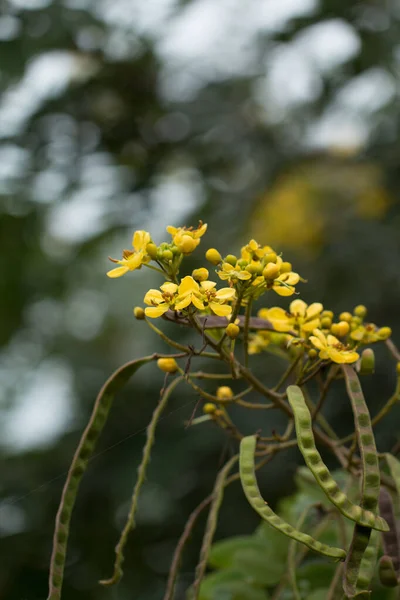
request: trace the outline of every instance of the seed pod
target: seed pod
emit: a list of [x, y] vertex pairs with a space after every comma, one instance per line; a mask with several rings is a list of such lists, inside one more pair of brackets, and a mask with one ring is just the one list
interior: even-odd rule
[[53, 542], [53, 549], [50, 566], [48, 600], [60, 600], [68, 541], [70, 521], [80, 483], [89, 460], [95, 449], [97, 441], [103, 429], [116, 394], [135, 373], [141, 366], [156, 359], [158, 355], [151, 355], [125, 364], [112, 374], [103, 386], [98, 395], [89, 421], [84, 431], [72, 461], [63, 490], [59, 508], [57, 514]]
[[398, 587], [398, 582], [397, 577], [395, 572], [392, 560], [389, 556], [383, 555], [379, 562], [379, 570], [378, 570], [380, 582], [387, 587]]
[[244, 492], [252, 508], [270, 525], [287, 536], [305, 545], [312, 550], [320, 554], [339, 560], [344, 560], [346, 556], [346, 551], [340, 548], [331, 547], [316, 540], [309, 535], [302, 532], [296, 529], [275, 514], [262, 497], [257, 482], [255, 473], [254, 454], [256, 447], [256, 436], [248, 436], [241, 439], [240, 450], [240, 477]]
[[[351, 403], [354, 417], [355, 429], [362, 462], [362, 467], [363, 477], [361, 506], [375, 513], [377, 512], [380, 488], [380, 473], [379, 464], [376, 447], [369, 411], [363, 395], [361, 386], [357, 375], [353, 368], [349, 365], [342, 365], [343, 370], [346, 382], [346, 387]], [[384, 520], [382, 520], [386, 526], [380, 531], [387, 531], [388, 527]]]
[[398, 499], [400, 499], [400, 463], [393, 455], [389, 453], [385, 453], [385, 458], [387, 462], [390, 472], [395, 484]]
[[[358, 573], [356, 588], [358, 590], [367, 590], [371, 585], [376, 566], [380, 542], [380, 534], [376, 531], [372, 531], [368, 546], [367, 547], [362, 558]], [[357, 593], [356, 596], [358, 598]]]
[[390, 530], [382, 534], [384, 554], [391, 558], [393, 566], [397, 579], [399, 579], [400, 573], [400, 543], [394, 511], [392, 498], [390, 494], [383, 486], [380, 491], [379, 504], [381, 514], [386, 520], [390, 526]]
[[324, 492], [331, 503], [335, 505], [344, 516], [361, 525], [382, 531], [388, 530], [388, 527], [384, 520], [369, 510], [365, 510], [360, 506], [354, 505], [339, 488], [323, 461], [321, 456], [316, 447], [312, 427], [312, 422], [310, 412], [305, 402], [301, 389], [297, 386], [292, 385], [287, 388], [288, 399], [294, 414], [298, 445], [307, 465], [318, 484]]
[[[362, 466], [362, 487], [361, 506], [375, 513], [377, 512], [380, 487], [380, 475], [379, 464], [369, 411], [365, 401], [357, 374], [350, 365], [342, 365], [348, 395], [351, 401], [358, 444], [361, 456]], [[343, 587], [346, 595], [351, 599], [358, 592], [357, 585], [361, 570], [361, 564], [371, 536], [371, 529], [357, 524], [354, 529], [352, 540], [346, 560], [343, 578]], [[386, 526], [382, 531], [388, 531], [390, 526], [382, 519]]]

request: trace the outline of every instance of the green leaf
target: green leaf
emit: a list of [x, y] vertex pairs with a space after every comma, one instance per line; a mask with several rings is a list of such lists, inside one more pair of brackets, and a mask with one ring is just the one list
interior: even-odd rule
[[[213, 546], [210, 555], [209, 564], [214, 567], [219, 568], [232, 568], [234, 571], [239, 572], [249, 581], [257, 585], [264, 585], [268, 586], [277, 585], [286, 569], [286, 562], [287, 552], [277, 553], [275, 545], [255, 536], [239, 536], [237, 537], [219, 542]], [[278, 537], [285, 537], [281, 535]]]
[[268, 600], [269, 596], [266, 591], [252, 586], [250, 582], [244, 578], [243, 573], [237, 571], [233, 570], [223, 570], [206, 576], [202, 582], [200, 590], [199, 600]]

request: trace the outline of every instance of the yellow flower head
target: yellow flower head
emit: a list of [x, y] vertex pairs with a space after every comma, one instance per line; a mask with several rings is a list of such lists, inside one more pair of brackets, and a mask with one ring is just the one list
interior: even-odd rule
[[303, 300], [297, 299], [292, 301], [289, 307], [289, 313], [279, 307], [275, 307], [268, 309], [261, 309], [258, 313], [259, 317], [269, 320], [272, 324], [275, 330], [281, 332], [286, 332], [292, 330], [298, 331], [301, 337], [306, 337], [315, 329], [320, 327], [320, 317], [323, 307], [321, 303], [316, 302], [308, 306]]
[[145, 315], [152, 318], [156, 318], [159, 317], [171, 308], [172, 310], [175, 305], [177, 295], [178, 285], [171, 282], [167, 282], [160, 286], [160, 290], [154, 289], [150, 289], [146, 294], [144, 298], [144, 303], [150, 306], [145, 309]]
[[217, 271], [217, 274], [221, 280], [226, 280], [230, 282], [235, 283], [239, 280], [245, 281], [251, 279], [252, 275], [245, 267], [241, 267], [237, 262], [235, 266], [227, 262], [224, 262], [220, 271]]
[[191, 305], [195, 306], [198, 310], [205, 310], [209, 308], [214, 313], [219, 316], [230, 316], [232, 309], [227, 303], [231, 301], [235, 298], [235, 290], [231, 288], [223, 288], [215, 291], [216, 283], [209, 281], [196, 282], [191, 276], [186, 276], [181, 281], [180, 285], [172, 283], [165, 283], [160, 288], [161, 291], [152, 289], [146, 293], [144, 300], [150, 307], [145, 309], [146, 316], [153, 318], [157, 318], [163, 314], [169, 309], [178, 310], [183, 310]]
[[[383, 328], [379, 329], [374, 323], [369, 323], [360, 325], [355, 329], [351, 332], [350, 337], [355, 341], [361, 344], [369, 344], [381, 341], [388, 337], [381, 334]], [[389, 331], [390, 336], [391, 331]]]
[[148, 263], [151, 259], [146, 250], [147, 245], [151, 242], [151, 238], [150, 233], [142, 230], [134, 231], [132, 242], [133, 251], [129, 250], [124, 250], [122, 259], [120, 260], [109, 258], [112, 262], [121, 265], [121, 266], [111, 270], [112, 271], [107, 272], [108, 277], [112, 278], [116, 278], [121, 276], [128, 272], [141, 268], [142, 264]]
[[299, 274], [291, 271], [281, 272], [283, 261], [278, 255], [275, 262], [268, 262], [263, 272], [264, 277], [267, 283], [267, 289], [273, 289], [278, 295], [285, 296], [292, 296], [295, 292], [295, 285], [299, 282], [300, 278]]
[[200, 237], [202, 237], [207, 229], [207, 224], [204, 224], [200, 221], [197, 229], [182, 227], [178, 228], [171, 226], [166, 227], [167, 232], [171, 234], [173, 242], [183, 254], [190, 254], [200, 243]]
[[261, 246], [255, 239], [251, 239], [247, 245], [241, 248], [241, 255], [242, 259], [249, 261], [254, 260], [259, 260], [263, 258], [267, 254], [276, 255], [273, 250], [270, 246]]
[[343, 363], [353, 363], [359, 359], [359, 354], [353, 350], [349, 349], [344, 345], [334, 336], [329, 334], [326, 337], [320, 329], [317, 328], [313, 331], [314, 335], [309, 338], [312, 343], [319, 351], [319, 357], [322, 359], [329, 359], [336, 363], [342, 364]]

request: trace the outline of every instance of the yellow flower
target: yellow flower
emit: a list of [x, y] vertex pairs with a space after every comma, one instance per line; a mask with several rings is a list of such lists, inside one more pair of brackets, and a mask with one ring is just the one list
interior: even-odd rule
[[319, 351], [319, 357], [322, 359], [329, 359], [336, 363], [342, 364], [343, 363], [353, 363], [359, 359], [359, 354], [352, 350], [350, 350], [344, 345], [334, 336], [329, 334], [326, 336], [317, 327], [313, 332], [314, 336], [310, 336], [310, 340]]
[[297, 299], [292, 301], [289, 307], [289, 313], [279, 307], [275, 307], [268, 309], [261, 309], [258, 313], [259, 317], [269, 320], [272, 324], [275, 330], [281, 332], [286, 332], [294, 329], [298, 330], [301, 336], [306, 337], [307, 333], [311, 333], [315, 329], [320, 327], [320, 315], [323, 308], [321, 303], [315, 302], [308, 306], [303, 300]]
[[173, 242], [183, 254], [190, 254], [198, 246], [200, 242], [199, 238], [203, 236], [207, 229], [207, 224], [203, 224], [201, 220], [197, 229], [183, 227], [177, 228], [169, 225], [166, 229], [168, 233], [172, 234], [172, 240]]
[[111, 261], [122, 266], [113, 269], [107, 273], [108, 277], [113, 278], [119, 277], [130, 271], [136, 270], [142, 266], [150, 261], [150, 257], [146, 251], [146, 247], [151, 241], [150, 233], [142, 230], [134, 231], [132, 242], [133, 251], [129, 250], [123, 250], [123, 258], [120, 260], [110, 258]]
[[227, 262], [222, 263], [222, 270], [217, 272], [217, 274], [221, 280], [228, 280], [234, 282], [238, 280], [248, 280], [252, 278], [252, 274], [244, 268], [242, 268], [237, 264], [234, 266]]
[[185, 276], [182, 280], [178, 290], [178, 298], [175, 306], [175, 310], [180, 310], [187, 307], [192, 304], [200, 310], [205, 310], [207, 307], [218, 316], [229, 316], [232, 310], [231, 306], [227, 305], [227, 302], [232, 301], [235, 297], [235, 290], [231, 288], [223, 288], [219, 290], [215, 290], [216, 282], [204, 281], [198, 283], [190, 276]]
[[241, 248], [241, 258], [249, 261], [253, 259], [258, 260], [262, 259], [266, 254], [276, 255], [273, 250], [270, 246], [261, 246], [255, 239], [251, 239], [247, 245]]
[[145, 295], [144, 302], [150, 307], [145, 309], [146, 316], [153, 318], [159, 317], [169, 309], [176, 310], [182, 310], [188, 307], [192, 304], [199, 310], [205, 310], [208, 308], [218, 316], [230, 316], [232, 308], [226, 303], [232, 301], [235, 297], [235, 290], [230, 288], [223, 288], [219, 290], [215, 290], [216, 283], [209, 281], [203, 281], [199, 284], [190, 276], [186, 276], [181, 281], [180, 285], [169, 282], [162, 285], [159, 290], [153, 289], [149, 290]]
[[373, 323], [366, 324], [360, 325], [355, 329], [351, 332], [350, 337], [357, 342], [363, 344], [369, 344], [381, 341], [386, 337], [381, 335], [381, 330]]
[[151, 307], [145, 309], [146, 316], [153, 318], [159, 317], [171, 308], [172, 310], [175, 304], [177, 293], [178, 285], [171, 282], [165, 282], [160, 288], [160, 290], [154, 289], [150, 289], [146, 294], [144, 298], [144, 303]]

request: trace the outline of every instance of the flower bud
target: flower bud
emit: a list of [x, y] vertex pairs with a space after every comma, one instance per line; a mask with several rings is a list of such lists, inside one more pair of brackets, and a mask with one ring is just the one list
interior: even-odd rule
[[346, 321], [343, 320], [338, 323], [333, 324], [331, 327], [331, 331], [333, 335], [340, 337], [346, 336], [350, 329], [350, 324]]
[[317, 357], [317, 351], [315, 349], [311, 349], [308, 351], [308, 355], [309, 359], [313, 360], [314, 359]]
[[360, 367], [359, 371], [361, 375], [373, 374], [375, 369], [375, 357], [374, 352], [371, 348], [366, 348], [361, 354], [361, 358]]
[[281, 273], [287, 273], [292, 271], [292, 265], [291, 263], [286, 261], [287, 262], [282, 262], [280, 269]]
[[396, 365], [396, 372], [399, 376], [400, 374], [400, 363], [399, 361]]
[[143, 308], [141, 307], [135, 307], [133, 310], [134, 315], [136, 319], [140, 320], [144, 320], [145, 318], [145, 312]]
[[203, 412], [206, 414], [212, 414], [216, 411], [217, 407], [214, 403], [206, 403], [203, 407]]
[[268, 252], [268, 253], [263, 256], [265, 257], [263, 257], [266, 264], [271, 263], [276, 263], [277, 261], [277, 254], [274, 252]]
[[341, 321], [345, 321], [350, 322], [352, 318], [352, 316], [350, 312], [342, 312], [339, 316], [339, 320]]
[[197, 281], [202, 282], [200, 281], [205, 281], [207, 280], [209, 276], [209, 271], [205, 268], [204, 267], [197, 269], [193, 270], [192, 275], [193, 278]]
[[207, 260], [211, 263], [215, 265], [218, 265], [222, 260], [221, 254], [215, 248], [211, 248], [209, 249], [208, 249], [205, 255], [206, 259]]
[[321, 319], [321, 325], [322, 329], [330, 329], [332, 325], [332, 320], [330, 317], [326, 316]]
[[158, 365], [159, 369], [166, 373], [175, 373], [178, 369], [178, 365], [174, 358], [159, 358], [157, 362], [157, 367]]
[[277, 264], [273, 263], [268, 263], [266, 267], [264, 268], [263, 273], [262, 273], [265, 279], [274, 279], [278, 276], [280, 271], [280, 267]]
[[184, 254], [189, 254], [194, 251], [194, 250], [197, 246], [200, 240], [196, 240], [192, 237], [188, 235], [183, 235], [177, 244], [178, 247], [180, 251]]
[[240, 331], [240, 329], [238, 325], [234, 323], [230, 323], [226, 328], [225, 331], [229, 338], [234, 339], [239, 335]]
[[354, 324], [354, 323], [358, 326], [362, 324], [362, 320], [361, 318], [357, 316], [353, 316], [351, 320], [350, 324]]
[[236, 264], [240, 267], [243, 268], [247, 267], [249, 265], [249, 261], [248, 261], [245, 259], [239, 259]]
[[391, 336], [392, 332], [391, 328], [389, 327], [383, 327], [379, 329], [377, 333], [380, 338], [380, 339], [385, 340], [387, 339]]
[[359, 317], [362, 319], [366, 317], [367, 313], [367, 308], [363, 305], [357, 305], [354, 309], [353, 313], [358, 317]]
[[164, 250], [162, 253], [162, 259], [168, 261], [172, 260], [173, 256], [173, 254], [171, 250]]
[[332, 320], [334, 316], [334, 315], [333, 311], [327, 310], [323, 310], [321, 314], [321, 317], [328, 317]]
[[260, 275], [262, 272], [262, 266], [259, 262], [258, 264], [253, 262], [247, 266], [246, 265], [246, 270], [253, 275], [253, 274]]
[[224, 261], [232, 265], [233, 266], [235, 266], [237, 262], [237, 257], [234, 255], [230, 254], [225, 257]]
[[156, 259], [157, 257], [158, 248], [157, 247], [154, 243], [149, 243], [148, 245], [147, 243], [146, 250], [147, 254], [153, 259]]
[[232, 398], [234, 394], [233, 393], [232, 389], [228, 386], [221, 386], [217, 389], [217, 393], [216, 395], [218, 399], [223, 400], [228, 400]]

